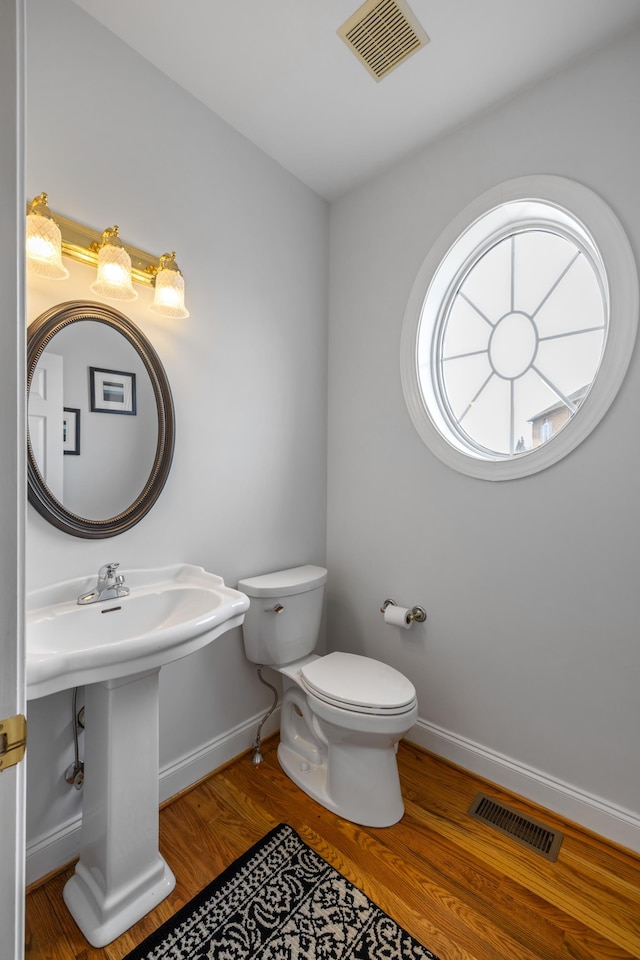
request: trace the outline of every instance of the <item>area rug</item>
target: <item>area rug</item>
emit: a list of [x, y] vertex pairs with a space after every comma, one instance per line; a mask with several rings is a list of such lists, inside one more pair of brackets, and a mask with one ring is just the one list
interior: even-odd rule
[[434, 954], [420, 944], [336, 870], [304, 843], [290, 826], [281, 824], [255, 845], [175, 915], [128, 955], [126, 960], [347, 960], [437, 960]]

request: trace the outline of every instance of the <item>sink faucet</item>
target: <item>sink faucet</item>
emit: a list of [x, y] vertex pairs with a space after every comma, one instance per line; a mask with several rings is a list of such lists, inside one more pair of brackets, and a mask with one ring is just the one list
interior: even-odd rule
[[115, 563], [108, 563], [100, 567], [96, 586], [86, 594], [80, 595], [77, 599], [77, 604], [81, 605], [105, 601], [115, 599], [129, 595], [129, 588], [125, 584], [123, 574], [116, 575], [116, 570], [120, 563]]

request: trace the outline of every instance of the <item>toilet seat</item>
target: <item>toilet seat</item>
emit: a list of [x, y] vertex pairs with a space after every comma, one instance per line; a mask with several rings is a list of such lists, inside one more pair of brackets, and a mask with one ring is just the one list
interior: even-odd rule
[[300, 669], [299, 676], [301, 684], [310, 695], [333, 706], [359, 714], [397, 715], [406, 713], [413, 709], [416, 701], [416, 693], [413, 684], [402, 674], [391, 666], [370, 658], [342, 652], [334, 652], [305, 664]]

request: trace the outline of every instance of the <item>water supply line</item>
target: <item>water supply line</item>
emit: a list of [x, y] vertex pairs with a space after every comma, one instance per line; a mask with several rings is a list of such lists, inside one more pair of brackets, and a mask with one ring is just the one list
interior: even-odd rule
[[279, 695], [277, 689], [270, 683], [263, 678], [262, 673], [262, 665], [257, 665], [257, 671], [258, 677], [262, 684], [269, 688], [274, 693], [274, 701], [273, 703], [260, 722], [253, 745], [252, 764], [258, 764], [262, 763], [264, 759], [261, 750], [261, 732], [264, 724], [274, 711], [278, 703], [278, 699]]
[[74, 743], [74, 763], [68, 767], [65, 773], [65, 779], [68, 784], [73, 786], [78, 790], [82, 789], [84, 782], [84, 764], [79, 758], [78, 726], [84, 726], [83, 719], [80, 718], [84, 716], [84, 707], [79, 714], [77, 711], [77, 694], [78, 688], [74, 687], [72, 697], [72, 723]]

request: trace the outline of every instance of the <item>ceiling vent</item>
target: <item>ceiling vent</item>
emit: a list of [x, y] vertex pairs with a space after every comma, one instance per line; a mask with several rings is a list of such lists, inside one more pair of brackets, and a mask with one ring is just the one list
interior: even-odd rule
[[375, 79], [378, 81], [419, 49], [429, 43], [429, 38], [411, 10], [405, 0], [368, 0], [340, 28], [337, 32]]

